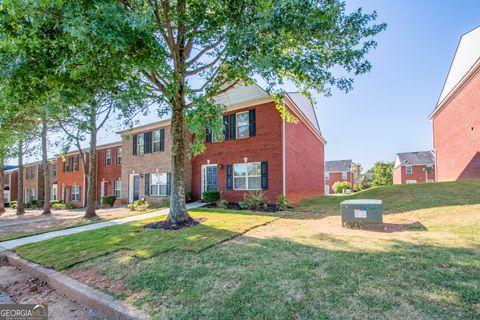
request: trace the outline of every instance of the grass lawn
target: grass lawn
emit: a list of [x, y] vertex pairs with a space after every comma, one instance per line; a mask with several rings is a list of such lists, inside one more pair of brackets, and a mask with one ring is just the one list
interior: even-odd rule
[[[208, 219], [201, 225], [178, 231], [154, 231], [141, 228], [143, 222], [59, 238], [17, 248], [17, 252], [23, 257], [61, 270], [70, 275], [147, 311], [156, 319], [427, 319], [479, 319], [480, 312], [480, 181], [377, 188], [358, 195], [341, 197], [322, 197], [303, 202], [295, 210], [276, 217], [259, 213], [235, 213], [222, 210], [191, 210], [194, 217]], [[385, 202], [385, 222], [391, 224], [419, 223], [421, 228], [388, 233], [341, 228], [337, 204], [344, 199], [357, 197], [380, 198]], [[242, 236], [230, 238], [247, 230]]]

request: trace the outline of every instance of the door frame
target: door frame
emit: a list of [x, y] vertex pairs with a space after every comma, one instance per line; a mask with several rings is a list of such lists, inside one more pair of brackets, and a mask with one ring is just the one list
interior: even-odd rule
[[201, 176], [200, 193], [200, 197], [203, 198], [203, 192], [206, 191], [206, 171], [208, 167], [216, 167], [217, 169], [217, 188], [218, 186], [218, 165], [216, 164], [207, 164], [201, 166]]
[[129, 179], [129, 203], [133, 203], [134, 191], [134, 177], [137, 176], [139, 177], [139, 194], [140, 192], [140, 174], [130, 174]]

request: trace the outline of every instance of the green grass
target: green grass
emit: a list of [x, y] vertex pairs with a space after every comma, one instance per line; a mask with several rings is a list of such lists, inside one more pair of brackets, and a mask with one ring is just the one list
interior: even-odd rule
[[[373, 189], [353, 196], [315, 198], [301, 203], [296, 209], [283, 215], [244, 212], [236, 213], [223, 210], [192, 210], [193, 216], [208, 218], [203, 225], [177, 231], [149, 231], [140, 227], [143, 223], [113, 227], [51, 240], [18, 248], [18, 253], [28, 259], [61, 269], [70, 275], [147, 311], [155, 319], [447, 319], [479, 319], [480, 312], [480, 182], [460, 182], [409, 186], [396, 186]], [[382, 198], [387, 213], [386, 220], [390, 223], [418, 222], [418, 226], [402, 232], [386, 233], [341, 229], [337, 204], [346, 198]], [[251, 231], [229, 241], [223, 241], [247, 230]]]
[[185, 228], [178, 231], [168, 231], [150, 230], [143, 228], [144, 225], [152, 222], [164, 220], [165, 216], [147, 219], [131, 223], [84, 232], [72, 235], [55, 238], [40, 242], [17, 247], [15, 251], [21, 256], [32, 261], [58, 270], [62, 270], [78, 263], [97, 257], [121, 250], [129, 250], [135, 257], [148, 258], [170, 250], [189, 251], [199, 251], [258, 225], [272, 221], [275, 217], [260, 216], [248, 213], [240, 214], [221, 213], [219, 210], [215, 213], [202, 210], [198, 212], [192, 212], [192, 217], [206, 219], [202, 224], [189, 228]]
[[426, 208], [471, 204], [475, 204], [480, 202], [480, 180], [472, 181], [446, 182], [425, 184], [405, 185], [395, 185], [373, 188], [351, 195], [329, 196], [323, 196], [311, 198], [303, 201], [294, 209], [298, 212], [312, 212], [320, 214], [337, 214], [339, 211], [339, 205], [341, 201], [352, 199], [379, 199], [383, 201], [383, 205], [384, 213], [402, 212]]

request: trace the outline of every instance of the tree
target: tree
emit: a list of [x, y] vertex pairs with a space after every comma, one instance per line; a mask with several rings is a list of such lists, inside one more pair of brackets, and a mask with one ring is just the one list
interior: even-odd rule
[[[106, 44], [119, 43], [138, 50], [128, 50], [125, 59], [134, 60], [152, 94], [158, 98], [160, 113], [171, 111], [172, 151], [172, 193], [168, 221], [175, 224], [187, 224], [192, 220], [187, 212], [185, 203], [184, 160], [188, 155], [185, 150], [189, 143], [187, 127], [196, 134], [193, 146], [194, 152], [201, 152], [207, 128], [218, 134], [222, 132], [221, 114], [224, 108], [213, 100], [214, 96], [227, 91], [239, 83], [249, 83], [256, 76], [263, 78], [268, 85], [268, 90], [275, 97], [280, 114], [291, 122], [296, 119], [282, 108], [281, 100], [284, 93], [279, 87], [286, 80], [290, 80], [304, 93], [315, 90], [329, 94], [332, 86], [348, 92], [352, 88], [353, 80], [347, 76], [334, 76], [333, 69], [342, 70], [357, 75], [370, 71], [371, 65], [364, 57], [377, 44], [370, 38], [385, 28], [385, 24], [374, 24], [376, 13], [366, 14], [359, 10], [349, 14], [345, 13], [345, 2], [338, 0], [307, 1], [293, 0], [263, 1], [240, 0], [236, 1], [160, 0], [117, 1], [98, 4], [97, 15], [94, 11], [85, 20], [75, 13], [76, 8], [64, 6], [63, 10], [69, 10], [68, 16], [75, 16], [75, 26], [85, 39], [102, 39]], [[127, 33], [122, 29], [125, 24], [129, 25]]]
[[373, 168], [369, 169], [368, 173], [369, 172], [373, 174], [373, 176], [371, 180], [371, 186], [378, 186], [389, 185], [393, 184], [393, 176], [394, 162], [376, 162]]
[[332, 188], [335, 193], [344, 193], [348, 190], [352, 190], [352, 184], [348, 181], [338, 181], [333, 184]]
[[353, 162], [352, 165], [352, 173], [354, 177], [354, 184], [356, 184], [360, 181], [362, 174], [363, 169], [360, 163], [356, 162]]

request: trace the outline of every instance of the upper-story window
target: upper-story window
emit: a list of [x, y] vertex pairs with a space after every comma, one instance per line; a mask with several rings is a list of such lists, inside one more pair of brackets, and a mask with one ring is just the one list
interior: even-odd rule
[[26, 168], [26, 179], [34, 179], [35, 177], [35, 166], [30, 166]]
[[57, 175], [57, 165], [56, 163], [52, 163], [51, 167], [52, 177], [56, 177]]
[[411, 165], [407, 165], [406, 168], [406, 174], [412, 174], [413, 170], [412, 166]]
[[241, 112], [236, 114], [236, 134], [237, 138], [248, 138], [249, 136], [249, 115], [248, 111], [244, 112]]
[[121, 147], [120, 146], [117, 150], [117, 164], [120, 165], [122, 164], [122, 160], [123, 152]]
[[107, 166], [111, 166], [112, 164], [112, 151], [111, 149], [107, 149], [105, 152], [105, 165]]
[[152, 142], [153, 146], [153, 152], [159, 152], [161, 148], [161, 135], [160, 130], [158, 130], [153, 132]]
[[74, 156], [73, 159], [73, 171], [75, 172], [79, 171], [79, 156]]
[[137, 154], [139, 155], [143, 155], [145, 152], [144, 135], [138, 135], [137, 142]]
[[346, 180], [348, 177], [348, 176], [346, 171], [343, 171], [342, 174], [342, 180]]

